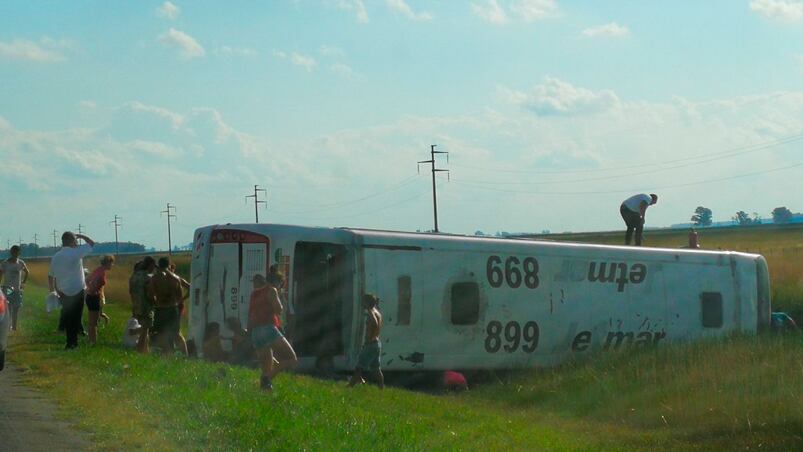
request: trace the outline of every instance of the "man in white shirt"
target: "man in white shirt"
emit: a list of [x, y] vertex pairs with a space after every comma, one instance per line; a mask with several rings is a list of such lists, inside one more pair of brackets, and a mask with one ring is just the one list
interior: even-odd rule
[[646, 210], [649, 206], [657, 203], [658, 198], [656, 194], [637, 194], [623, 201], [620, 207], [620, 213], [627, 226], [627, 230], [625, 240], [625, 245], [629, 246], [635, 230], [635, 246], [642, 246], [643, 230]]
[[[56, 291], [62, 304], [62, 310], [66, 335], [66, 349], [76, 348], [78, 344], [77, 340], [83, 312], [85, 292], [86, 287], [82, 259], [92, 251], [95, 242], [87, 236], [82, 234], [77, 234], [67, 231], [62, 236], [62, 248], [52, 257], [49, 274], [50, 291]], [[86, 243], [79, 246], [76, 239], [83, 239]]]
[[29, 271], [24, 261], [19, 258], [20, 250], [20, 246], [14, 245], [9, 250], [10, 254], [9, 258], [0, 262], [0, 279], [2, 279], [2, 289], [7, 299], [11, 312], [11, 330], [17, 330], [17, 324], [18, 314], [23, 302], [22, 292], [29, 275]]

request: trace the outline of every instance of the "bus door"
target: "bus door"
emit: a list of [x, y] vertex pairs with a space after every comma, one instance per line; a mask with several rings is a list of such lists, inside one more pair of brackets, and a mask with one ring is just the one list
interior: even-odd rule
[[[423, 294], [422, 251], [417, 247], [363, 245], [365, 284], [365, 292], [375, 294], [380, 300], [379, 307], [384, 319], [383, 338], [383, 354], [388, 355], [388, 365], [394, 364], [391, 360], [398, 360], [401, 355], [414, 367], [418, 364], [415, 357], [421, 355], [419, 348], [421, 341], [423, 310]], [[356, 329], [355, 345], [357, 350], [361, 347], [364, 334], [364, 321], [365, 317], [362, 313], [362, 308], [358, 299], [359, 324]]]
[[314, 357], [318, 368], [329, 369], [334, 365], [334, 358], [344, 355], [344, 344], [348, 343], [351, 334], [352, 316], [351, 308], [354, 298], [354, 258], [351, 250], [340, 244], [317, 242], [299, 242], [295, 245], [292, 272], [294, 320], [291, 335], [293, 345], [299, 357]]
[[211, 241], [210, 260], [208, 276], [209, 285], [208, 294], [209, 303], [206, 321], [219, 323], [224, 349], [230, 349], [233, 333], [227, 324], [227, 319], [233, 318], [239, 320], [243, 328], [247, 327], [248, 310], [253, 284], [251, 280], [256, 272], [266, 276], [269, 263], [269, 239], [263, 235], [237, 230], [221, 229], [213, 231]]

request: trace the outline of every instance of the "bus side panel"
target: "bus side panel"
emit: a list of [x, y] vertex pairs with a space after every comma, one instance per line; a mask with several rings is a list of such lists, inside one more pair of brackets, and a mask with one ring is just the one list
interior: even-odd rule
[[190, 300], [188, 308], [189, 326], [189, 330], [188, 339], [194, 342], [196, 349], [203, 343], [203, 337], [206, 320], [206, 312], [209, 301], [207, 288], [208, 278], [208, 264], [210, 248], [209, 241], [212, 228], [211, 227], [196, 230], [191, 265], [191, 275]]

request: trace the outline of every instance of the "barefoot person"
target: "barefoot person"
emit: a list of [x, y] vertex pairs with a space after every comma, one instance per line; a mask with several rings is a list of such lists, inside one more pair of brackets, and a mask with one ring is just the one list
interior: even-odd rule
[[[169, 271], [170, 260], [163, 256], [158, 262], [158, 268], [148, 283], [148, 298], [153, 301], [154, 311], [154, 318], [153, 327], [156, 332], [156, 342], [161, 347], [163, 355], [172, 353], [176, 345], [180, 345], [178, 338], [180, 331], [180, 318], [178, 306], [183, 297], [182, 287], [179, 278]], [[187, 357], [186, 344], [181, 351]]]
[[17, 244], [10, 248], [10, 257], [0, 263], [0, 277], [2, 280], [2, 289], [9, 305], [11, 318], [11, 330], [17, 330], [18, 314], [23, 302], [23, 292], [29, 273], [28, 269], [24, 261], [19, 258], [20, 248]]
[[658, 197], [656, 194], [637, 194], [623, 201], [620, 207], [620, 213], [626, 225], [627, 229], [625, 239], [625, 244], [629, 246], [635, 231], [635, 246], [642, 246], [643, 230], [646, 211], [648, 207], [657, 203]]
[[[77, 234], [67, 231], [62, 234], [62, 248], [52, 257], [49, 272], [49, 279], [50, 291], [56, 291], [62, 304], [62, 313], [66, 336], [66, 344], [65, 349], [72, 349], [78, 346], [78, 334], [81, 327], [81, 321], [83, 312], [85, 293], [85, 281], [83, 263], [83, 258], [91, 252], [95, 243], [92, 239], [83, 234]], [[77, 239], [82, 239], [87, 243], [78, 246]]]
[[86, 300], [86, 304], [88, 311], [89, 320], [88, 329], [88, 335], [89, 343], [93, 345], [97, 343], [97, 331], [99, 318], [105, 316], [102, 311], [105, 300], [104, 288], [108, 280], [107, 275], [110, 270], [114, 266], [115, 260], [114, 256], [106, 255], [101, 260], [100, 265], [90, 275], [87, 279]]
[[362, 298], [362, 304], [367, 313], [367, 317], [365, 331], [365, 342], [361, 351], [358, 357], [358, 361], [353, 375], [350, 382], [350, 386], [357, 384], [364, 384], [365, 381], [362, 376], [364, 370], [371, 371], [380, 388], [384, 388], [384, 377], [381, 371], [380, 357], [381, 353], [381, 349], [380, 332], [383, 325], [383, 319], [381, 314], [378, 309], [378, 298], [372, 294], [364, 294]]
[[[280, 372], [293, 367], [298, 363], [295, 351], [279, 329], [279, 315], [283, 310], [278, 291], [282, 286], [284, 280], [282, 274], [277, 270], [272, 268], [267, 277], [257, 274], [253, 278], [253, 289], [250, 299], [248, 317], [248, 328], [254, 348], [255, 347], [262, 371], [260, 383], [261, 388], [267, 391], [272, 391], [272, 379]], [[276, 364], [274, 361], [274, 354], [278, 356]]]

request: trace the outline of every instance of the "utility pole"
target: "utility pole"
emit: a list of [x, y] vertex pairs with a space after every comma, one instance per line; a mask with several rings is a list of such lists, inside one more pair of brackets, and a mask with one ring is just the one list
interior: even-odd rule
[[57, 246], [57, 241], [56, 243], [57, 236], [57, 232], [55, 229], [52, 231], [53, 243], [53, 247], [56, 248]]
[[247, 202], [248, 198], [254, 198], [255, 214], [255, 222], [259, 224], [258, 217], [258, 205], [261, 204], [267, 205], [267, 202], [259, 200], [258, 196], [260, 192], [264, 192], [267, 197], [267, 189], [261, 189], [258, 185], [254, 185], [254, 194], [245, 196]]
[[[83, 233], [82, 224], [79, 223], [78, 228], [78, 233], [81, 234]], [[82, 243], [83, 240], [79, 238], [79, 243]]]
[[33, 238], [35, 247], [34, 248], [34, 256], [38, 256], [38, 235], [39, 234], [35, 233]]
[[435, 157], [436, 154], [446, 154], [448, 164], [448, 152], [444, 151], [436, 151], [435, 148], [438, 145], [431, 145], [431, 160], [419, 161], [418, 163], [419, 173], [420, 171], [420, 164], [425, 163], [430, 163], [431, 165], [432, 178], [433, 198], [434, 220], [434, 232], [439, 232], [438, 221], [437, 203], [436, 186], [436, 181], [435, 177], [437, 172], [445, 172], [449, 175], [449, 170], [445, 169], [439, 169], [435, 167], [436, 162]]
[[160, 214], [166, 214], [167, 218], [168, 238], [168, 254], [172, 256], [172, 252], [171, 229], [171, 218], [176, 218], [176, 215], [171, 212], [175, 212], [175, 206], [168, 203], [165, 211], [161, 211]]
[[118, 229], [121, 225], [119, 222], [122, 218], [115, 214], [114, 219], [114, 220], [109, 222], [109, 224], [114, 225], [115, 231], [115, 256], [119, 255], [119, 248]]

